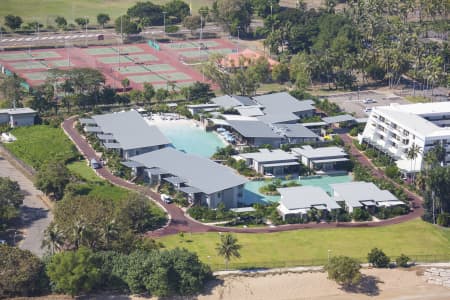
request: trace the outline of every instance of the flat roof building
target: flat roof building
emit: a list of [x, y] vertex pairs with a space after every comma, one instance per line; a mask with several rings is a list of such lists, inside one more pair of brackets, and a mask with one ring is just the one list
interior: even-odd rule
[[271, 174], [275, 176], [282, 176], [296, 174], [298, 175], [300, 165], [296, 156], [284, 151], [280, 149], [271, 150], [267, 149], [259, 149], [258, 152], [249, 153], [245, 153], [239, 154], [240, 157], [246, 160], [246, 164], [261, 174]]
[[335, 200], [339, 202], [344, 202], [347, 209], [351, 214], [355, 208], [376, 207], [387, 207], [399, 205], [404, 205], [405, 203], [401, 201], [390, 192], [386, 190], [381, 190], [373, 182], [364, 182], [361, 181], [357, 182], [352, 182], [333, 184], [329, 185], [332, 189]]
[[[163, 148], [169, 145], [169, 141], [156, 126], [149, 125], [138, 112], [134, 110], [100, 115], [95, 115], [90, 119], [84, 119], [79, 121], [88, 125], [84, 128], [86, 132], [95, 133], [102, 143], [105, 148], [117, 150], [125, 160], [133, 156]], [[97, 126], [91, 126], [95, 124]]]
[[234, 95], [225, 95], [217, 97], [211, 99], [211, 102], [218, 105], [224, 109], [229, 109], [238, 107], [243, 106], [251, 106], [256, 104], [250, 97]]
[[285, 221], [286, 217], [295, 216], [303, 217], [307, 214], [309, 210], [314, 209], [328, 211], [341, 208], [341, 206], [320, 187], [310, 186], [298, 186], [300, 187], [278, 188], [277, 190], [281, 196], [277, 210]]
[[238, 202], [242, 201], [244, 184], [248, 181], [245, 177], [236, 174], [234, 170], [205, 158], [190, 154], [184, 153], [170, 147], [131, 157], [131, 163], [124, 163], [124, 165], [134, 168], [135, 172], [144, 175], [145, 181], [151, 184], [158, 184], [162, 182], [167, 182], [171, 184], [178, 190], [186, 194], [192, 203], [206, 205], [210, 208], [216, 208], [219, 203], [224, 203], [227, 208], [233, 208], [238, 206]]
[[309, 168], [314, 170], [329, 171], [342, 169], [342, 167], [346, 167], [349, 161], [348, 155], [343, 148], [338, 147], [334, 146], [330, 147], [324, 147], [314, 148], [308, 145], [305, 146], [291, 149], [292, 153], [298, 156], [302, 163]]
[[315, 133], [301, 124], [277, 124], [273, 126], [275, 132], [279, 134], [284, 137], [283, 144], [292, 144], [311, 143], [319, 141], [320, 137]]
[[258, 147], [264, 145], [270, 145], [275, 148], [279, 148], [282, 141], [282, 137], [274, 132], [269, 125], [259, 121], [255, 120], [227, 120], [227, 122], [237, 136], [239, 142], [247, 144], [253, 146]]
[[11, 109], [0, 109], [0, 124], [9, 124], [9, 126], [14, 127], [26, 126], [30, 126], [35, 124], [35, 119], [37, 112], [30, 108], [15, 108]]
[[[444, 165], [450, 164], [450, 120], [450, 102], [436, 102], [432, 103], [421, 103], [405, 105], [393, 104], [389, 106], [384, 106], [374, 107], [370, 115], [363, 132], [359, 137], [360, 143], [366, 143], [371, 145], [395, 159], [398, 167], [405, 174], [409, 174], [419, 172], [424, 166], [423, 158], [425, 154], [437, 145], [442, 145], [445, 149], [447, 153], [444, 161]], [[412, 147], [413, 143], [421, 149], [412, 165], [407, 156], [408, 150]]]

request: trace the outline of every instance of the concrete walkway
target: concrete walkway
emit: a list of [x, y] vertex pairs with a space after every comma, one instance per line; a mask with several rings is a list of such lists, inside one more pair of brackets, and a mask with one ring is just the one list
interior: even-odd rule
[[32, 181], [8, 161], [2, 153], [0, 153], [0, 177], [9, 177], [10, 179], [18, 182], [21, 189], [25, 192], [25, 196], [23, 204], [21, 208], [21, 221], [20, 228], [17, 228], [16, 242], [21, 249], [29, 250], [38, 256], [42, 257], [45, 252], [45, 249], [41, 249], [42, 242], [44, 238], [44, 232], [45, 230], [53, 219], [52, 213], [42, 200], [43, 193], [35, 188]]

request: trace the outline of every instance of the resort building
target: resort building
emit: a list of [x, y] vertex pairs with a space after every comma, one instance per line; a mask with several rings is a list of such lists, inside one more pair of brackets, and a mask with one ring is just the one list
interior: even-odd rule
[[36, 111], [30, 108], [14, 108], [12, 109], [0, 109], [0, 124], [9, 124], [9, 126], [14, 127], [26, 126], [30, 126], [35, 124], [35, 120], [37, 113]]
[[256, 117], [261, 121], [271, 124], [283, 123], [287, 124], [292, 123], [297, 123], [299, 119], [313, 116], [315, 113], [314, 101], [310, 100], [299, 101], [286, 92], [279, 92], [281, 93], [276, 93], [253, 97], [254, 101], [263, 107], [264, 116]]
[[255, 103], [250, 97], [233, 95], [226, 95], [222, 96], [211, 99], [211, 102], [217, 105], [226, 110], [242, 106], [250, 106], [255, 105]]
[[237, 138], [238, 143], [252, 146], [259, 147], [263, 145], [270, 145], [274, 148], [279, 148], [282, 142], [282, 137], [273, 131], [270, 126], [260, 121], [256, 120], [239, 120], [236, 119], [232, 120], [228, 120], [226, 121], [231, 129], [234, 133]]
[[209, 112], [216, 111], [219, 107], [219, 105], [215, 104], [197, 104], [193, 105], [188, 105], [186, 106], [188, 110], [192, 115], [197, 114], [203, 112]]
[[80, 119], [80, 123], [86, 126], [84, 129], [87, 133], [95, 134], [106, 149], [117, 151], [123, 159], [127, 159], [133, 156], [160, 149], [170, 145], [169, 141], [160, 131], [156, 126], [150, 126], [136, 110], [131, 110], [126, 112], [121, 112], [99, 115], [95, 115], [87, 119]]
[[305, 217], [310, 209], [315, 209], [329, 212], [332, 210], [341, 208], [341, 206], [320, 187], [308, 186], [298, 186], [300, 187], [278, 188], [277, 190], [281, 196], [277, 209], [284, 221], [288, 217], [292, 216], [301, 217]]
[[294, 144], [309, 143], [313, 143], [319, 141], [320, 137], [315, 133], [301, 124], [274, 124], [273, 127], [274, 131], [283, 137], [282, 144]]
[[247, 153], [238, 154], [240, 155], [238, 156], [246, 160], [246, 164], [261, 174], [271, 174], [275, 176], [298, 175], [300, 165], [296, 156], [279, 149], [274, 150], [264, 149], [260, 149], [259, 152]]
[[346, 169], [350, 160], [348, 155], [343, 148], [333, 146], [331, 147], [324, 147], [314, 148], [308, 145], [305, 146], [291, 149], [292, 153], [297, 156], [304, 165], [311, 169], [318, 171], [326, 171], [341, 170]]
[[351, 213], [356, 208], [364, 208], [385, 207], [389, 207], [399, 205], [404, 205], [405, 203], [401, 201], [390, 192], [386, 190], [379, 189], [376, 185], [371, 182], [348, 182], [346, 183], [331, 184], [330, 187], [332, 188], [333, 194], [332, 195], [337, 202], [344, 202], [347, 210]]
[[152, 185], [157, 185], [166, 182], [172, 185], [177, 190], [186, 194], [189, 201], [194, 204], [205, 205], [212, 209], [217, 208], [219, 203], [223, 203], [226, 208], [234, 208], [238, 206], [238, 202], [242, 202], [244, 185], [247, 181], [247, 179], [237, 174], [230, 168], [198, 156], [184, 153], [168, 146], [167, 148], [162, 149], [131, 157], [130, 161], [122, 163], [126, 166], [132, 168], [134, 174], [141, 177], [144, 181]]
[[[447, 165], [450, 161], [450, 102], [436, 102], [434, 103], [422, 103], [405, 105], [393, 104], [386, 106], [374, 107], [371, 113], [363, 132], [359, 137], [360, 143], [366, 143], [376, 148], [396, 160], [397, 165], [403, 174], [407, 175], [412, 173], [419, 172], [424, 166], [423, 159], [424, 155], [431, 149], [437, 145], [442, 145], [446, 151], [444, 164]], [[412, 162], [407, 156], [408, 150], [414, 145], [418, 146], [420, 150], [416, 159]]]

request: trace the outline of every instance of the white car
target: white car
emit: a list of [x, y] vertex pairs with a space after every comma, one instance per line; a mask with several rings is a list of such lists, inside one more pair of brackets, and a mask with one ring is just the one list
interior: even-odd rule
[[372, 108], [365, 108], [364, 111], [366, 114], [370, 114], [372, 110]]
[[365, 104], [376, 103], [376, 100], [369, 98], [367, 99], [366, 99], [362, 102]]
[[172, 203], [172, 200], [170, 196], [165, 194], [161, 194], [161, 200], [165, 203], [169, 204]]

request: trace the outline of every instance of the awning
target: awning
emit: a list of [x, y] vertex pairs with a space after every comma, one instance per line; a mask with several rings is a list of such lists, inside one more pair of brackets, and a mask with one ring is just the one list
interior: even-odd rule
[[147, 171], [153, 175], [158, 175], [166, 174], [170, 173], [160, 168], [154, 167], [152, 168], [148, 168]]
[[342, 162], [349, 161], [349, 159], [347, 158], [334, 158], [336, 159], [332, 159], [312, 160], [313, 164], [320, 163], [327, 163], [338, 162]]
[[265, 164], [262, 166], [267, 167], [275, 167], [292, 166], [297, 166], [300, 164], [297, 162], [282, 162], [280, 163]]
[[363, 200], [365, 201], [360, 201], [360, 203], [366, 206], [372, 206], [376, 205], [376, 204], [374, 200]]
[[138, 162], [134, 161], [124, 161], [126, 162], [121, 162], [121, 164], [127, 167], [131, 168], [144, 167], [144, 165]]
[[164, 180], [175, 185], [176, 185], [186, 182], [186, 180], [182, 179], [182, 178], [174, 176], [170, 177], [163, 178], [163, 180]]
[[239, 208], [231, 208], [230, 211], [232, 211], [236, 213], [244, 213], [249, 212], [253, 212], [256, 210], [252, 207], [243, 207]]
[[326, 117], [322, 118], [323, 121], [329, 124], [339, 123], [344, 122], [355, 121], [355, 119], [353, 116], [346, 114], [342, 115], [339, 115], [330, 117]]
[[104, 147], [108, 149], [120, 149], [122, 148], [120, 144], [118, 143], [103, 143]]
[[223, 126], [230, 126], [230, 125], [227, 121], [222, 119], [217, 119], [211, 118], [207, 120], [211, 121], [211, 122], [216, 125]]
[[92, 133], [101, 133], [103, 132], [101, 128], [100, 127], [96, 127], [88, 126], [89, 127], [85, 127], [84, 130], [85, 132]]
[[202, 191], [194, 187], [188, 186], [183, 187], [179, 188], [179, 190], [185, 193], [189, 194], [193, 194], [202, 192]]
[[398, 200], [396, 201], [381, 201], [377, 202], [377, 205], [380, 206], [388, 207], [393, 206], [400, 205], [404, 205], [406, 204], [402, 201]]
[[114, 139], [114, 136], [111, 134], [97, 134], [97, 138], [99, 138], [101, 140], [109, 140]]
[[80, 118], [79, 121], [82, 125], [87, 125], [85, 124], [93, 125], [97, 124], [93, 119], [87, 118]]

